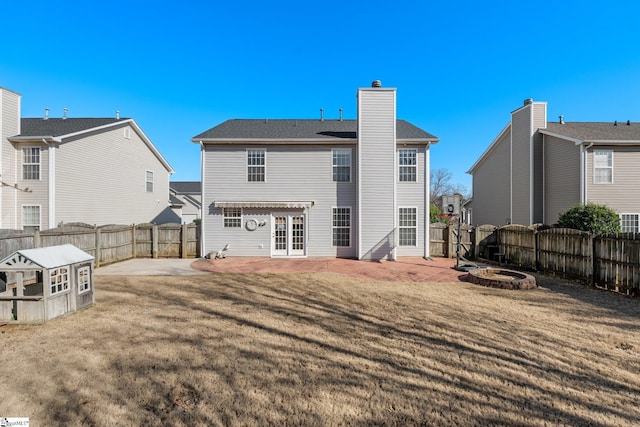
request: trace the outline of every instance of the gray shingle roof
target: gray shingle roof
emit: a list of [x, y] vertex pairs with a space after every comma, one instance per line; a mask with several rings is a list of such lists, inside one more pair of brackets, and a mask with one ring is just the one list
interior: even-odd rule
[[[547, 124], [546, 130], [552, 133], [566, 136], [577, 140], [593, 142], [604, 141], [640, 141], [640, 123], [631, 123], [627, 126], [627, 122], [618, 122], [616, 126], [613, 122], [565, 122], [564, 124], [553, 122]], [[543, 133], [546, 129], [540, 129]]]
[[170, 181], [170, 189], [178, 194], [201, 194], [201, 181]]
[[[221, 140], [230, 139], [292, 139], [296, 140], [313, 139], [356, 139], [357, 120], [314, 120], [304, 119], [300, 120], [288, 119], [233, 119], [224, 122], [194, 137], [193, 140], [200, 140], [217, 139]], [[437, 137], [404, 120], [397, 120], [397, 139], [428, 139], [437, 141]]]
[[69, 118], [65, 119], [59, 118], [51, 118], [47, 119], [37, 118], [23, 118], [21, 121], [21, 134], [16, 136], [26, 137], [33, 136], [50, 136], [55, 137], [75, 133], [110, 124], [127, 120], [123, 118], [118, 119], [114, 118]]

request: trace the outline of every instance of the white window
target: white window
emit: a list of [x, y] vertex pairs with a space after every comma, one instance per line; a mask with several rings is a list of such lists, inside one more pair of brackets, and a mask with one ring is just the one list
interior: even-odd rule
[[131, 138], [131, 129], [129, 127], [125, 127], [124, 130], [124, 138], [129, 139]]
[[266, 157], [266, 150], [262, 149], [247, 149], [247, 180], [250, 182], [265, 182]]
[[332, 149], [333, 182], [351, 182], [351, 148], [345, 149]]
[[241, 228], [242, 224], [242, 208], [223, 208], [223, 220], [224, 228]]
[[417, 246], [417, 208], [413, 207], [401, 207], [399, 210], [399, 240], [398, 242], [399, 246]]
[[22, 180], [40, 180], [40, 157], [41, 151], [40, 147], [24, 147], [22, 150]]
[[90, 291], [90, 266], [85, 266], [78, 269], [78, 295]]
[[40, 228], [40, 205], [22, 205], [22, 226], [23, 230], [29, 231], [33, 231], [37, 228]]
[[613, 183], [613, 150], [594, 150], [593, 154], [594, 176], [594, 184], [609, 183]]
[[59, 268], [52, 270], [50, 274], [50, 283], [51, 295], [68, 290], [69, 286], [68, 267], [59, 267]]
[[146, 188], [146, 192], [153, 192], [154, 188], [153, 181], [153, 172], [151, 171], [146, 171], [145, 176]]
[[333, 209], [332, 222], [332, 242], [335, 247], [350, 247], [351, 225], [351, 207], [338, 207]]
[[417, 182], [417, 149], [401, 149], [398, 151], [399, 167], [399, 182]]
[[640, 232], [640, 214], [620, 214], [621, 225], [621, 229], [623, 233], [632, 232]]

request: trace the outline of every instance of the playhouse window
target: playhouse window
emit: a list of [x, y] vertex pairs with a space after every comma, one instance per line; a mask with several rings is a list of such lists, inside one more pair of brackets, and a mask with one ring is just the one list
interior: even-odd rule
[[52, 270], [50, 274], [51, 284], [50, 282], [51, 295], [65, 291], [69, 289], [69, 284], [68, 267], [60, 267]]
[[90, 267], [86, 266], [78, 269], [78, 293], [81, 294], [86, 292], [90, 290]]

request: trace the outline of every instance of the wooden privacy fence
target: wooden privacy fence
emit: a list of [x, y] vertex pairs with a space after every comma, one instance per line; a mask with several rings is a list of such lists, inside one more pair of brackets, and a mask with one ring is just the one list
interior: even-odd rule
[[74, 245], [95, 257], [95, 265], [98, 266], [133, 258], [194, 258], [199, 256], [199, 243], [200, 235], [198, 226], [194, 224], [168, 224], [156, 225], [152, 224], [92, 226], [87, 224], [74, 223], [64, 225], [59, 228], [41, 231], [36, 231], [32, 234], [11, 234], [5, 233], [0, 236], [0, 259], [4, 258], [17, 250], [59, 245], [68, 243]]
[[[517, 267], [559, 275], [563, 277], [582, 280], [589, 284], [629, 294], [640, 294], [640, 234], [629, 233], [595, 236], [583, 231], [539, 225], [530, 226], [510, 225], [499, 227], [491, 225], [481, 225], [460, 233], [461, 241], [461, 256], [465, 258], [495, 261]], [[431, 227], [431, 238], [430, 247], [432, 256], [456, 257], [457, 243], [457, 225], [434, 223]], [[465, 241], [465, 237], [469, 237], [469, 242]]]

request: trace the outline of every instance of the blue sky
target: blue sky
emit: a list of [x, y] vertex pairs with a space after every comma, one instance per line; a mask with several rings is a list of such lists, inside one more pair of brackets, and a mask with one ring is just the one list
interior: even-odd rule
[[525, 97], [548, 102], [548, 118], [555, 121], [561, 113], [567, 121], [640, 121], [640, 2], [552, 1], [417, 1], [373, 2], [328, 0], [320, 2], [282, 1], [204, 1], [158, 2], [132, 0], [128, 2], [39, 1], [2, 3], [4, 44], [0, 48], [0, 85], [22, 94], [22, 117], [41, 117], [49, 107], [51, 117], [60, 117], [67, 106], [69, 117], [113, 117], [118, 109], [123, 117], [133, 117], [176, 170], [173, 180], [199, 180], [199, 147], [189, 141], [193, 136], [230, 118], [317, 118], [322, 107], [326, 118], [336, 118], [341, 107], [345, 118], [356, 118], [356, 88], [369, 86], [371, 81], [379, 78], [385, 87], [397, 87], [398, 116], [438, 136], [442, 141], [432, 148], [432, 169], [445, 168], [453, 172], [453, 182], [471, 188], [471, 177], [465, 173], [509, 121], [511, 111], [521, 106]]

